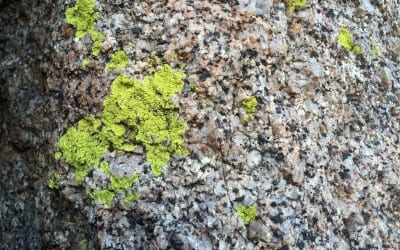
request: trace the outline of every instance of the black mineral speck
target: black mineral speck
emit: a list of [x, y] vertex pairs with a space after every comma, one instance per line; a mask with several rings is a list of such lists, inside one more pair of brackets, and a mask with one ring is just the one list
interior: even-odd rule
[[279, 224], [283, 223], [284, 220], [283, 219], [281, 216], [280, 212], [279, 214], [274, 216], [270, 217], [271, 221], [277, 224]]

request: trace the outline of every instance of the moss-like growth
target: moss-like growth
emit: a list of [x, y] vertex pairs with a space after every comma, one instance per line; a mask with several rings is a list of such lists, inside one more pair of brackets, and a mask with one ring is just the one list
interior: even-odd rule
[[81, 38], [88, 32], [94, 29], [97, 20], [99, 15], [94, 9], [95, 5], [95, 0], [78, 0], [74, 6], [66, 10], [66, 21], [77, 29], [76, 32], [76, 37]]
[[308, 0], [287, 0], [285, 1], [290, 9], [293, 10], [297, 8], [302, 8], [306, 5], [307, 1]]
[[133, 202], [137, 202], [139, 199], [139, 197], [137, 193], [134, 192], [132, 193], [127, 194], [124, 200], [124, 202], [128, 205], [132, 205]]
[[340, 45], [345, 48], [348, 52], [352, 52], [357, 55], [358, 54], [361, 52], [361, 47], [353, 42], [353, 39], [351, 33], [345, 28], [341, 28], [340, 27], [338, 40]]
[[115, 195], [115, 193], [107, 189], [101, 189], [103, 190], [94, 191], [92, 194], [92, 198], [97, 200], [99, 204], [107, 205], [109, 208], [112, 207], [112, 202]]
[[[102, 120], [106, 126], [116, 148], [122, 149], [131, 145], [131, 142], [136, 142], [145, 146], [146, 150], [147, 159], [151, 164], [152, 171], [156, 175], [162, 174], [162, 166], [168, 164], [169, 159], [171, 154], [186, 154], [187, 151], [181, 146], [183, 142], [183, 134], [187, 125], [180, 121], [179, 116], [174, 113], [176, 106], [171, 103], [171, 99], [173, 95], [179, 93], [183, 87], [183, 80], [184, 74], [179, 72], [174, 72], [169, 65], [163, 65], [160, 70], [155, 72], [153, 76], [148, 77], [142, 82], [132, 79], [122, 74], [115, 79], [112, 86], [111, 94], [104, 102], [104, 109]], [[128, 130], [123, 132], [119, 130], [120, 126], [124, 126]]]
[[99, 166], [100, 170], [105, 174], [110, 174], [111, 172], [111, 168], [107, 162], [103, 161], [102, 161]]
[[257, 100], [255, 96], [251, 96], [250, 98], [245, 99], [242, 103], [243, 107], [244, 107], [247, 114], [250, 118], [250, 119], [254, 119], [254, 117], [257, 105]]
[[56, 152], [54, 156], [55, 160], [59, 160], [62, 156], [62, 153], [60, 152]]
[[[186, 155], [187, 151], [183, 146], [183, 134], [186, 128], [186, 123], [182, 122], [175, 112], [177, 107], [171, 102], [172, 96], [180, 92], [183, 87], [183, 73], [173, 71], [169, 65], [163, 65], [150, 76], [146, 77], [143, 81], [138, 81], [121, 74], [114, 80], [111, 89], [111, 94], [105, 99], [103, 114], [97, 120], [93, 117], [88, 117], [79, 121], [77, 126], [71, 127], [60, 139], [57, 146], [60, 152], [56, 153], [57, 158], [64, 157], [66, 162], [74, 167], [76, 179], [80, 181], [84, 179], [90, 168], [99, 169], [106, 174], [111, 174], [111, 167], [103, 160], [105, 152], [110, 148], [126, 152], [132, 152], [139, 143], [145, 147], [147, 159], [150, 163], [153, 174], [157, 176], [162, 174], [162, 166], [167, 165], [172, 154]], [[100, 204], [110, 204], [116, 191], [125, 194], [128, 201], [132, 202], [134, 198], [128, 189], [139, 179], [137, 174], [131, 177], [122, 178], [114, 176], [110, 177], [110, 184], [108, 188], [92, 192], [92, 197], [97, 199]]]
[[92, 49], [92, 53], [94, 56], [98, 56], [100, 53], [100, 49], [103, 42], [105, 38], [104, 34], [101, 33], [96, 31], [91, 31], [90, 34], [91, 38], [93, 42]]
[[252, 206], [245, 206], [242, 204], [238, 204], [237, 214], [242, 220], [244, 224], [248, 224], [249, 223], [255, 219], [257, 215], [257, 212], [255, 206], [251, 205]]
[[50, 180], [48, 184], [48, 187], [51, 189], [59, 189], [60, 179], [61, 178], [60, 174], [56, 173], [55, 173]]
[[112, 176], [110, 179], [111, 185], [111, 189], [117, 192], [118, 191], [126, 192], [131, 186], [138, 181], [138, 174], [133, 175], [135, 176], [129, 177], [120, 177]]
[[106, 70], [110, 71], [112, 70], [121, 69], [125, 67], [128, 63], [129, 62], [129, 58], [128, 57], [124, 51], [116, 51], [112, 56], [110, 62], [106, 64]]
[[86, 59], [82, 60], [82, 67], [83, 69], [87, 69], [88, 64], [92, 61], [91, 60], [90, 58], [84, 58]]
[[58, 143], [58, 147], [60, 150], [67, 163], [71, 165], [75, 168], [75, 176], [78, 181], [83, 180], [89, 170], [90, 166], [97, 167], [101, 159], [109, 146], [108, 140], [100, 135], [100, 130], [101, 122], [92, 117], [87, 117], [87, 118], [80, 120], [77, 127], [70, 127], [67, 131], [60, 139]]
[[81, 250], [87, 250], [87, 240], [86, 239], [82, 239], [79, 243], [80, 247]]

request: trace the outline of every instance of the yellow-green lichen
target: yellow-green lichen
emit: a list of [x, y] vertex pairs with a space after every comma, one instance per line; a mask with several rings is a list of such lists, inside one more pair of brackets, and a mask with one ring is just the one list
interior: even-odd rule
[[55, 160], [59, 160], [62, 156], [62, 153], [60, 152], [56, 152], [54, 156]]
[[94, 10], [95, 4], [95, 0], [78, 0], [74, 6], [66, 10], [66, 22], [72, 25], [76, 28], [76, 37], [81, 38], [88, 32], [93, 30], [96, 22], [98, 18], [98, 13]]
[[[63, 157], [68, 164], [74, 167], [77, 181], [83, 180], [91, 168], [99, 169], [105, 174], [111, 174], [111, 167], [103, 159], [106, 151], [111, 148], [119, 151], [132, 152], [139, 144], [145, 148], [147, 159], [150, 163], [153, 174], [157, 176], [162, 174], [162, 167], [168, 163], [172, 154], [184, 155], [188, 152], [183, 146], [183, 134], [186, 128], [186, 123], [182, 122], [175, 112], [177, 107], [171, 102], [171, 98], [182, 90], [184, 73], [176, 72], [168, 65], [163, 65], [151, 75], [147, 77], [142, 81], [135, 80], [121, 74], [113, 81], [110, 95], [104, 101], [104, 110], [99, 118], [87, 117], [80, 120], [77, 125], [68, 129], [57, 144], [59, 151], [55, 156]], [[107, 188], [92, 192], [92, 197], [98, 200], [100, 204], [110, 204], [115, 192], [123, 193], [128, 201], [132, 201], [129, 188], [138, 180], [138, 174], [131, 177], [110, 176], [110, 184]]]
[[353, 42], [353, 39], [351, 33], [345, 28], [340, 28], [339, 33], [338, 40], [340, 45], [345, 48], [348, 52], [352, 52], [357, 55], [358, 54], [361, 52], [361, 47]]
[[114, 192], [107, 189], [101, 189], [103, 190], [98, 190], [93, 192], [92, 194], [92, 198], [96, 200], [100, 204], [107, 205], [109, 208], [112, 207], [112, 202], [115, 195], [115, 193]]
[[132, 193], [127, 194], [124, 200], [124, 202], [128, 205], [132, 205], [133, 202], [137, 202], [139, 198], [138, 194], [136, 192], [132, 192]]
[[78, 126], [69, 128], [65, 134], [60, 139], [58, 143], [58, 147], [66, 161], [69, 164], [75, 168], [75, 176], [78, 181], [83, 180], [91, 166], [97, 167], [109, 146], [108, 140], [100, 135], [100, 130], [101, 122], [92, 117], [88, 117], [78, 121]]
[[105, 174], [110, 174], [111, 172], [111, 168], [107, 162], [103, 161], [101, 163], [100, 161], [99, 167], [101, 171]]
[[48, 184], [48, 187], [51, 189], [59, 189], [60, 179], [61, 178], [60, 174], [56, 173], [55, 173], [50, 180]]
[[82, 60], [82, 68], [85, 69], [86, 69], [89, 64], [91, 61], [91, 59], [89, 58], [84, 58], [86, 59]]
[[308, 0], [287, 0], [285, 1], [290, 9], [293, 10], [297, 8], [302, 8], [306, 5], [307, 1]]
[[111, 189], [115, 191], [116, 192], [121, 191], [125, 193], [129, 188], [133, 186], [138, 180], [139, 175], [137, 174], [136, 174], [131, 177], [121, 177], [113, 176], [110, 178], [111, 186], [110, 184]]
[[247, 114], [250, 118], [250, 119], [254, 119], [254, 117], [257, 105], [257, 100], [255, 96], [251, 96], [251, 97], [244, 100], [243, 100], [242, 104]]
[[94, 56], [98, 56], [100, 53], [100, 49], [103, 42], [105, 38], [104, 34], [101, 33], [96, 31], [90, 31], [90, 35], [93, 42], [92, 49], [92, 53]]
[[112, 70], [121, 69], [125, 67], [128, 63], [129, 62], [129, 58], [128, 57], [124, 51], [116, 51], [112, 56], [110, 62], [106, 64], [106, 70], [110, 71]]
[[80, 247], [81, 250], [87, 250], [87, 240], [86, 239], [82, 239], [79, 243]]
[[238, 204], [237, 213], [238, 216], [240, 217], [244, 224], [248, 224], [249, 223], [255, 219], [257, 215], [257, 212], [255, 206], [251, 205], [252, 206], [245, 206], [242, 204]]
[[183, 140], [182, 136], [186, 128], [186, 124], [180, 121], [179, 116], [173, 111], [177, 108], [171, 101], [172, 96], [182, 91], [184, 74], [179, 72], [174, 72], [169, 65], [164, 65], [153, 75], [145, 78], [144, 81], [138, 81], [130, 78], [122, 74], [115, 79], [112, 86], [111, 94], [104, 102], [104, 111], [102, 116], [102, 120], [106, 127], [110, 128], [121, 125], [125, 126], [129, 132], [124, 133], [121, 137], [113, 138], [118, 133], [109, 131], [110, 136], [116, 142], [116, 148], [130, 145], [134, 142], [144, 145], [146, 150], [147, 159], [151, 164], [152, 171], [156, 176], [162, 173], [161, 167], [168, 164], [169, 160], [171, 154], [186, 154], [187, 151], [182, 147]]

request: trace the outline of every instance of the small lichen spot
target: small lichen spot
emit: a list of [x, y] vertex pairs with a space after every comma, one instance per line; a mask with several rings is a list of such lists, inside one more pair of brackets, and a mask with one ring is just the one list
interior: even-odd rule
[[252, 96], [252, 97], [245, 99], [242, 103], [245, 110], [247, 114], [250, 118], [250, 119], [254, 119], [254, 117], [257, 105], [257, 100], [255, 96]]
[[112, 70], [121, 69], [125, 67], [128, 63], [129, 62], [129, 58], [128, 57], [124, 51], [116, 51], [112, 56], [110, 62], [106, 64], [106, 70], [110, 71]]
[[255, 207], [251, 205], [252, 206], [245, 206], [242, 204], [238, 204], [237, 214], [242, 220], [244, 224], [248, 224], [249, 223], [255, 219], [257, 215], [257, 212]]
[[94, 10], [95, 4], [95, 0], [78, 0], [74, 6], [66, 10], [66, 19], [67, 23], [73, 25], [76, 29], [76, 37], [81, 38], [88, 32], [94, 29], [96, 22], [98, 18], [98, 13]]

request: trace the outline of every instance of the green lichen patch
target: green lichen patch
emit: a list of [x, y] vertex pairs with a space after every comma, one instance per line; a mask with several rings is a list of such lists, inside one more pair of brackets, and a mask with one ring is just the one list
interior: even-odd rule
[[66, 10], [66, 19], [67, 23], [73, 25], [76, 29], [76, 37], [81, 38], [88, 32], [94, 29], [97, 20], [99, 15], [94, 9], [95, 5], [95, 0], [78, 0], [74, 6]]
[[113, 176], [110, 178], [111, 186], [110, 184], [111, 189], [117, 192], [119, 191], [124, 193], [138, 181], [139, 174], [136, 174], [131, 177], [121, 177]]
[[339, 33], [338, 40], [340, 45], [345, 48], [348, 52], [352, 52], [357, 55], [358, 54], [361, 52], [361, 47], [353, 42], [353, 38], [350, 32], [345, 28], [340, 28]]
[[60, 174], [56, 173], [55, 173], [50, 180], [48, 184], [48, 187], [51, 189], [59, 189], [60, 179], [61, 178]]
[[96, 200], [97, 200], [98, 203], [103, 205], [107, 205], [109, 208], [112, 207], [113, 201], [115, 194], [114, 192], [107, 189], [101, 189], [103, 190], [98, 190], [93, 192], [92, 194], [92, 198]]
[[251, 118], [249, 119], [254, 119], [254, 117], [256, 109], [258, 103], [256, 98], [255, 96], [251, 96], [251, 97], [244, 100], [243, 100], [242, 104], [246, 112], [246, 114]]
[[[106, 175], [111, 175], [111, 168], [104, 158], [106, 151], [110, 149], [125, 152], [131, 152], [140, 144], [146, 149], [147, 162], [150, 162], [153, 174], [157, 176], [162, 174], [162, 167], [168, 164], [171, 156], [177, 154], [183, 155], [188, 152], [183, 146], [183, 134], [186, 128], [186, 123], [182, 122], [176, 112], [176, 106], [171, 102], [171, 98], [182, 90], [184, 74], [180, 72], [176, 72], [168, 65], [162, 65], [159, 69], [142, 81], [135, 80], [121, 74], [113, 81], [110, 95], [104, 101], [104, 110], [99, 118], [87, 117], [80, 120], [77, 125], [69, 128], [59, 141], [57, 145], [59, 150], [57, 158], [63, 157], [68, 164], [74, 167], [76, 180], [82, 182], [90, 169], [99, 169]], [[90, 195], [101, 204], [110, 205], [116, 193], [124, 195], [126, 200], [130, 203], [135, 200], [131, 193], [131, 188], [138, 179], [138, 173], [131, 177], [120, 177], [114, 176], [102, 177], [108, 179], [110, 184], [106, 187], [90, 187], [89, 190], [96, 190]]]
[[124, 51], [116, 51], [112, 56], [110, 62], [106, 64], [106, 70], [110, 71], [112, 70], [121, 69], [125, 67], [128, 63], [129, 62], [129, 58], [128, 57]]
[[86, 59], [82, 60], [82, 67], [83, 69], [87, 69], [87, 67], [91, 61], [91, 59], [89, 58], [84, 58]]
[[124, 200], [124, 202], [128, 205], [132, 205], [133, 202], [137, 202], [139, 199], [139, 195], [137, 193], [133, 192], [128, 194], [127, 194]]
[[245, 206], [242, 204], [238, 204], [237, 215], [240, 217], [244, 224], [247, 224], [256, 219], [257, 213], [255, 206], [251, 205], [252, 206]]
[[308, 0], [288, 0], [284, 1], [286, 2], [288, 6], [291, 10], [295, 10], [297, 8], [302, 8], [306, 5], [307, 1]]
[[100, 53], [100, 49], [103, 42], [105, 38], [104, 34], [101, 33], [96, 31], [90, 31], [90, 35], [93, 42], [92, 49], [92, 53], [94, 56], [98, 56]]
[[101, 122], [92, 117], [88, 117], [78, 121], [78, 126], [69, 128], [65, 134], [60, 139], [58, 143], [58, 147], [67, 163], [75, 168], [75, 176], [78, 181], [83, 180], [89, 170], [90, 166], [97, 167], [109, 146], [108, 140], [100, 135], [100, 128]]
[[[154, 175], [160, 175], [162, 172], [161, 167], [168, 164], [169, 160], [171, 154], [185, 154], [188, 152], [182, 147], [183, 139], [183, 135], [186, 125], [174, 111], [177, 107], [171, 103], [171, 99], [173, 95], [179, 93], [183, 87], [183, 80], [184, 74], [179, 72], [174, 72], [169, 65], [164, 65], [153, 75], [145, 78], [143, 82], [132, 79], [122, 74], [116, 78], [113, 82], [111, 94], [104, 102], [104, 110], [102, 118], [103, 122], [109, 130], [110, 137], [115, 145], [115, 148], [120, 149], [136, 143], [144, 145], [146, 150], [147, 160], [151, 163], [151, 167]], [[118, 127], [124, 125], [126, 132], [119, 131]]]
[[110, 174], [111, 172], [111, 168], [107, 162], [103, 161], [101, 163], [100, 161], [99, 168], [104, 174]]
[[54, 156], [55, 160], [59, 160], [62, 156], [62, 153], [60, 152], [56, 152]]

